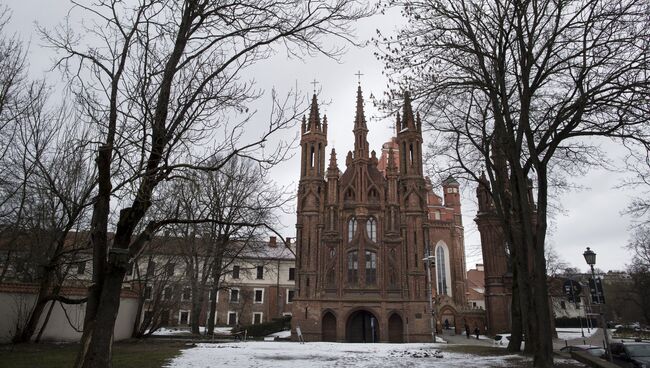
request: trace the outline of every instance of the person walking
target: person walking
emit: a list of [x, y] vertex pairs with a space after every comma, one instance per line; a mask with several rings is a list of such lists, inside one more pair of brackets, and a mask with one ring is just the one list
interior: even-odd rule
[[478, 327], [475, 327], [474, 332], [476, 336], [477, 340], [479, 339], [480, 331]]
[[470, 337], [470, 328], [468, 324], [466, 323], [465, 322], [465, 327], [466, 335], [469, 340]]

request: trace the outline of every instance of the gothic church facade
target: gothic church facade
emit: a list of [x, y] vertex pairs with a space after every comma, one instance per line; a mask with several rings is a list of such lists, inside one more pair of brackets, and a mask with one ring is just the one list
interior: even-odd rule
[[[348, 152], [342, 170], [338, 166], [336, 153], [332, 148], [326, 165], [328, 123], [326, 115], [321, 119], [316, 94], [312, 100], [309, 117], [303, 119], [301, 129], [301, 161], [297, 211], [297, 294], [294, 300], [292, 323], [295, 337], [298, 327], [306, 341], [393, 342], [431, 341], [431, 310], [429, 306], [426, 258], [431, 260], [431, 281], [437, 330], [444, 324], [462, 328], [461, 315], [467, 304], [463, 230], [458, 182], [451, 177], [443, 182], [443, 197], [434, 194], [429, 180], [423, 175], [422, 148], [422, 125], [419, 115], [413, 112], [409, 95], [405, 93], [402, 114], [397, 113], [395, 138], [383, 145], [381, 157], [369, 149], [361, 86], [356, 95], [356, 110], [352, 129], [355, 139], [353, 151]], [[342, 124], [336, 129], [346, 129]]]

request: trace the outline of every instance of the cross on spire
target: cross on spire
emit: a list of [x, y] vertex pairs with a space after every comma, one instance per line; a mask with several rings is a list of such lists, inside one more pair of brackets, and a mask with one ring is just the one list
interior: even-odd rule
[[356, 73], [355, 74], [358, 78], [358, 83], [360, 86], [360, 80], [361, 76], [365, 75], [363, 74], [359, 71]]
[[320, 83], [315, 79], [309, 84], [312, 84], [314, 87], [314, 95], [316, 92], [316, 85]]

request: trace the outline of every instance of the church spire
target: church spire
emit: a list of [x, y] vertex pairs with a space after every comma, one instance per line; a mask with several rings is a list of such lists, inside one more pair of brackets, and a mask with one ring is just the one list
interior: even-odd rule
[[354, 159], [367, 159], [369, 154], [368, 149], [367, 135], [368, 131], [366, 123], [363, 105], [363, 97], [360, 83], [357, 90], [356, 103], [356, 111], [353, 132], [355, 136], [355, 142]]
[[416, 129], [416, 126], [412, 108], [411, 100], [409, 91], [405, 91], [404, 93], [403, 122], [403, 127], [410, 129]]
[[316, 95], [314, 92], [312, 99], [309, 117], [308, 122], [308, 129], [309, 131], [316, 130], [320, 130], [321, 126], [320, 127], [321, 124], [318, 104]]
[[357, 90], [356, 105], [356, 111], [354, 129], [367, 129], [366, 124], [364, 111], [363, 106], [363, 100], [361, 86], [359, 85]]
[[338, 175], [338, 168], [337, 164], [336, 153], [334, 148], [332, 148], [330, 156], [328, 171], [328, 175], [333, 174]]

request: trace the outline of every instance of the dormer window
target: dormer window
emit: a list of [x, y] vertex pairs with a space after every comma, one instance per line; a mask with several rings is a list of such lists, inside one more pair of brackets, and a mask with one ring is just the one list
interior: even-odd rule
[[351, 241], [353, 238], [356, 232], [357, 224], [356, 218], [354, 217], [352, 217], [348, 222], [348, 241]]
[[366, 229], [368, 238], [373, 242], [377, 242], [377, 222], [375, 218], [374, 217], [370, 217], [366, 223]]

